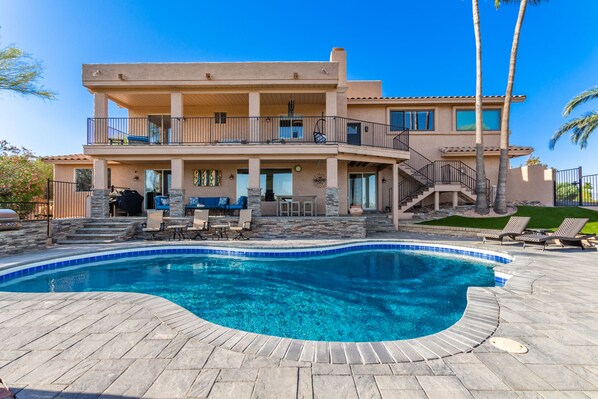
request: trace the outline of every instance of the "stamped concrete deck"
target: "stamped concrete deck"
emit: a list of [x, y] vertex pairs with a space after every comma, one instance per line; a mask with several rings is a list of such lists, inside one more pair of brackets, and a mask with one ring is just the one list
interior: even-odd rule
[[[135, 294], [98, 293], [58, 294], [22, 294], [0, 293], [0, 375], [18, 394], [18, 398], [123, 398], [376, 398], [412, 397], [417, 398], [598, 398], [598, 301], [597, 252], [576, 250], [542, 251], [531, 248], [524, 251], [518, 246], [489, 245], [490, 249], [506, 251], [516, 256], [516, 262], [500, 268], [516, 275], [505, 289], [493, 288], [484, 290], [498, 305], [499, 326], [494, 335], [516, 339], [529, 347], [529, 354], [513, 355], [498, 350], [485, 341], [472, 349], [457, 345], [472, 332], [462, 328], [460, 338], [443, 338], [458, 354], [447, 353], [436, 339], [424, 345], [390, 346], [358, 348], [359, 358], [349, 362], [347, 346], [342, 347], [345, 358], [338, 358], [339, 350], [331, 345], [306, 344], [291, 349], [291, 340], [275, 340], [252, 334], [237, 335], [233, 330], [199, 330], [196, 317], [163, 299]], [[0, 267], [26, 260], [63, 256], [80, 250], [57, 248], [47, 252], [0, 260]], [[252, 242], [247, 245], [311, 245], [307, 241], [299, 243]], [[402, 235], [396, 237], [435, 241], [436, 237], [418, 237]], [[454, 243], [483, 247], [476, 243], [460, 241]], [[489, 316], [475, 311], [474, 316], [484, 319]]]

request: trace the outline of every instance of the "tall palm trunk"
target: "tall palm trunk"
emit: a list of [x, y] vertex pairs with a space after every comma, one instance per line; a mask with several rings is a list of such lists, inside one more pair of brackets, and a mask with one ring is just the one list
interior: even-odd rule
[[507, 212], [506, 194], [507, 174], [509, 163], [508, 151], [509, 145], [509, 130], [510, 113], [517, 58], [520, 33], [526, 10], [528, 0], [521, 0], [519, 12], [513, 38], [508, 76], [502, 115], [500, 145], [500, 158], [498, 174], [498, 182], [494, 208], [495, 212], [502, 214]]
[[482, 90], [482, 49], [478, 0], [472, 0], [472, 5], [474, 28], [476, 47], [476, 93], [475, 104], [476, 126], [475, 134], [476, 144], [476, 200], [475, 211], [479, 214], [488, 214], [487, 190], [484, 163], [483, 135]]

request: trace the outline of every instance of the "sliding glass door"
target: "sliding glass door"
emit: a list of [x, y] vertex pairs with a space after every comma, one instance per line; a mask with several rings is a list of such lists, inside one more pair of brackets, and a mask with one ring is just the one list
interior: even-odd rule
[[157, 196], [168, 196], [171, 185], [171, 170], [145, 170], [145, 209], [155, 209], [155, 202], [154, 198]]
[[350, 206], [360, 206], [365, 210], [374, 210], [377, 208], [376, 201], [376, 173], [373, 172], [369, 173], [356, 173], [352, 172], [349, 173], [348, 198], [348, 202]]

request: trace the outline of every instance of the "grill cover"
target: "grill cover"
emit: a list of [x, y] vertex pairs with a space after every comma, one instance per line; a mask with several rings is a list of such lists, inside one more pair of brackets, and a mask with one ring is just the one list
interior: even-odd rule
[[14, 210], [8, 209], [0, 209], [0, 230], [8, 230], [19, 229], [22, 227], [19, 216]]

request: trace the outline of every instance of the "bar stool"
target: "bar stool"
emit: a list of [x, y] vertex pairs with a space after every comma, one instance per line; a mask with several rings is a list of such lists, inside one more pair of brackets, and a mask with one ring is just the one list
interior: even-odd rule
[[314, 202], [310, 200], [307, 200], [303, 202], [303, 215], [306, 216], [314, 216], [314, 210], [313, 212], [314, 206]]
[[290, 205], [288, 201], [284, 200], [283, 200], [279, 202], [279, 215], [282, 216], [289, 216], [290, 214]]
[[301, 216], [301, 204], [299, 201], [293, 200], [290, 203], [290, 216]]

